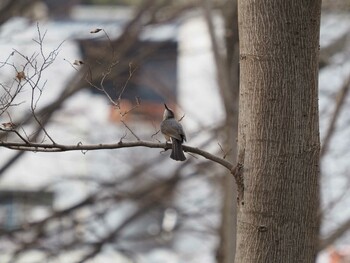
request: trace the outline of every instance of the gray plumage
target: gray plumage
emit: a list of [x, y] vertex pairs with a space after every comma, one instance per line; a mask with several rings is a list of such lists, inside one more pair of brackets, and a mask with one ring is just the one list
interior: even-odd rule
[[173, 111], [168, 108], [166, 104], [164, 104], [165, 106], [165, 110], [163, 116], [163, 120], [160, 125], [160, 129], [166, 140], [166, 141], [170, 141], [171, 139], [172, 145], [172, 151], [170, 157], [175, 160], [178, 161], [182, 161], [186, 160], [186, 158], [183, 151], [182, 144], [186, 140], [186, 136], [183, 130], [182, 126], [175, 118]]

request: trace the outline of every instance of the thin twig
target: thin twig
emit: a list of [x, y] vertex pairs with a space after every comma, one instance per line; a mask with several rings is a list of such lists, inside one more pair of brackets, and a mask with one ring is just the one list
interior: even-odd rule
[[126, 121], [120, 120], [123, 124], [131, 133], [139, 142], [140, 140], [140, 139], [132, 130], [125, 122]]

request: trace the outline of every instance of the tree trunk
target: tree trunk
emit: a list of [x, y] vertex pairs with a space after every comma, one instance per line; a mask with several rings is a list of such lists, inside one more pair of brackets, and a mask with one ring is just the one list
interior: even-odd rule
[[320, 148], [318, 118], [318, 67], [320, 12], [321, 0], [293, 0], [240, 0], [238, 8], [239, 20], [240, 56], [240, 90], [238, 162], [243, 165], [242, 176], [244, 184], [238, 185], [238, 225], [236, 263], [258, 263], [265, 262], [272, 263], [305, 262], [309, 263], [315, 261], [319, 228], [319, 222], [317, 214], [319, 205], [319, 152]]

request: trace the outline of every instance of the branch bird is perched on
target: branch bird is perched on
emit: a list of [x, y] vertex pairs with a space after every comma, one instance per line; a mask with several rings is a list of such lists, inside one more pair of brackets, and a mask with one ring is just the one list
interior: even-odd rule
[[172, 110], [168, 108], [166, 104], [164, 104], [165, 108], [163, 116], [163, 120], [160, 125], [160, 128], [161, 132], [164, 136], [167, 142], [171, 140], [172, 142], [172, 151], [170, 157], [171, 158], [177, 161], [182, 161], [186, 160], [186, 158], [183, 151], [182, 144], [186, 140], [186, 136], [183, 130], [183, 128], [181, 124], [175, 119], [175, 116]]

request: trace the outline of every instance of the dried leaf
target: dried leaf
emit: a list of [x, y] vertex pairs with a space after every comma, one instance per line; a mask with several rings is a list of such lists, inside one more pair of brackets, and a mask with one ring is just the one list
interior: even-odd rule
[[21, 72], [17, 72], [16, 77], [19, 81], [20, 82], [23, 80], [21, 79], [26, 79], [26, 77], [24, 71], [19, 71]]
[[16, 125], [15, 124], [11, 122], [6, 122], [8, 123], [2, 123], [3, 128], [6, 129], [15, 129]]

